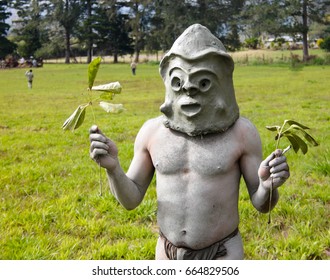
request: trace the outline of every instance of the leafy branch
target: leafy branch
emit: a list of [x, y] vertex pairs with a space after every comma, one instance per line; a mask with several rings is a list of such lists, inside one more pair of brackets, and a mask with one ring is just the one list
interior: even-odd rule
[[301, 137], [305, 138], [306, 141], [314, 146], [318, 146], [318, 144], [316, 140], [308, 133], [305, 131], [310, 128], [306, 126], [293, 120], [285, 120], [282, 125], [283, 126], [266, 126], [267, 129], [271, 131], [276, 131], [277, 133], [275, 137], [276, 143], [276, 149], [280, 148], [279, 147], [280, 139], [284, 137], [288, 139], [296, 153], [300, 150], [301, 150], [303, 154], [307, 154], [308, 148], [307, 144]]
[[[306, 131], [310, 128], [302, 124], [293, 120], [285, 120], [281, 126], [276, 125], [274, 126], [266, 126], [267, 129], [271, 131], [276, 131], [276, 137], [275, 135], [276, 145], [276, 149], [279, 149], [280, 139], [285, 137], [288, 139], [291, 145], [285, 149], [282, 153], [283, 154], [287, 151], [292, 147], [296, 154], [300, 149], [303, 154], [306, 154], [308, 151], [308, 147], [307, 142], [314, 146], [318, 146], [317, 141]], [[273, 180], [272, 182], [270, 191], [269, 206], [269, 216], [268, 223], [272, 222], [271, 221], [271, 205], [273, 186]], [[306, 142], [302, 139], [305, 138]]]
[[[93, 105], [97, 101], [99, 101], [99, 106], [104, 109], [107, 113], [118, 114], [125, 110], [122, 104], [113, 104], [106, 101], [112, 100], [115, 95], [121, 93], [122, 88], [119, 82], [114, 82], [102, 85], [94, 86], [94, 82], [101, 62], [101, 58], [97, 57], [89, 64], [88, 69], [88, 83], [87, 94], [89, 99], [87, 103], [79, 105], [75, 111], [65, 121], [62, 126], [63, 130], [69, 130], [73, 131], [81, 126], [85, 120], [86, 108]], [[99, 173], [100, 191], [100, 195], [102, 195], [101, 165], [99, 163]], [[101, 93], [95, 99], [93, 96], [93, 91], [100, 91]], [[94, 110], [93, 112], [94, 120], [95, 121]]]
[[[99, 106], [104, 109], [107, 113], [111, 113], [115, 114], [120, 113], [125, 110], [122, 104], [113, 104], [106, 101], [112, 100], [115, 95], [121, 93], [122, 88], [119, 82], [114, 82], [102, 85], [94, 86], [94, 82], [101, 62], [101, 58], [97, 57], [89, 64], [88, 69], [88, 84], [87, 93], [89, 99], [87, 103], [79, 105], [75, 111], [65, 121], [62, 126], [63, 130], [71, 130], [73, 131], [81, 126], [85, 120], [86, 108], [93, 105], [96, 101], [100, 101]], [[93, 91], [102, 91], [97, 98], [93, 98]]]

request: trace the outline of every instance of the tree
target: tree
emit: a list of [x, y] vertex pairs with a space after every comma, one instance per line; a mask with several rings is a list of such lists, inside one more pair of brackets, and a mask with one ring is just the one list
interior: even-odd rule
[[[239, 37], [243, 30], [248, 38], [259, 38], [262, 34], [267, 33], [278, 37], [289, 34], [294, 38], [301, 38], [304, 44], [304, 59], [308, 58], [308, 35], [317, 34], [323, 38], [329, 36], [329, 21], [326, 16], [329, 12], [330, 0], [233, 0], [229, 1], [217, 0], [187, 0], [183, 1], [163, 0], [20, 0], [6, 1], [0, 0], [0, 5], [4, 7], [10, 4], [18, 10], [19, 20], [15, 22], [15, 41], [19, 46], [18, 51], [25, 56], [36, 55], [65, 56], [65, 62], [70, 64], [70, 59], [73, 55], [71, 49], [75, 42], [79, 50], [87, 51], [87, 62], [91, 62], [93, 51], [113, 54], [115, 63], [119, 56], [131, 52], [134, 46], [134, 60], [138, 61], [141, 50], [146, 49], [150, 51], [159, 50], [165, 51], [169, 49], [177, 37], [190, 25], [194, 23], [200, 23], [204, 25], [221, 40], [229, 50], [234, 50], [240, 47]], [[2, 41], [8, 28], [5, 21], [6, 15], [2, 13], [1, 34]], [[317, 24], [323, 28], [321, 33]], [[6, 43], [1, 43], [3, 49]]]
[[292, 34], [301, 34], [302, 38], [303, 46], [303, 58], [305, 62], [309, 58], [308, 44], [308, 34], [310, 27], [313, 22], [319, 22], [324, 23], [326, 19], [325, 16], [330, 4], [330, 1], [326, 0], [295, 0], [293, 1], [282, 1], [281, 5], [285, 8], [287, 12], [287, 16], [286, 21], [288, 24], [284, 23], [285, 28], [283, 29]]
[[190, 14], [187, 10], [187, 5], [185, 1], [176, 1], [174, 6], [173, 1], [167, 0], [157, 0], [153, 2], [154, 15], [151, 19], [151, 30], [150, 28], [148, 47], [152, 41], [156, 47], [160, 47], [164, 51], [168, 50], [176, 39], [189, 24], [187, 14]]
[[308, 35], [312, 22], [326, 23], [326, 14], [330, 4], [330, 0], [269, 0], [265, 1], [257, 0], [250, 0], [252, 1], [247, 1], [242, 13], [242, 14], [246, 28], [246, 30], [250, 29], [252, 36], [256, 37], [260, 36], [262, 32], [266, 32], [275, 36], [276, 37], [286, 34], [291, 34], [294, 38], [300, 35], [303, 43], [303, 56], [304, 60], [308, 60]]
[[223, 21], [220, 26], [222, 26], [222, 36], [219, 36], [227, 48], [232, 51], [239, 49], [241, 46], [240, 38], [239, 34], [242, 29], [240, 19], [240, 15], [246, 1], [244, 0], [233, 0], [226, 4], [226, 0], [224, 5], [219, 5], [217, 10], [215, 13], [214, 20], [216, 21], [218, 15], [222, 10], [222, 15]]
[[90, 63], [92, 61], [93, 49], [94, 42], [97, 36], [94, 31], [95, 21], [96, 23], [98, 15], [96, 14], [96, 10], [99, 6], [97, 0], [85, 0], [83, 4], [84, 4], [82, 10], [82, 18], [80, 23], [78, 26], [78, 36], [80, 43], [81, 43], [85, 44], [87, 52], [87, 63]]
[[[149, 32], [147, 36], [148, 40], [146, 44], [149, 49], [156, 48], [164, 51], [168, 50], [179, 35], [190, 25], [197, 22], [208, 26], [213, 32], [217, 28], [211, 28], [211, 18], [210, 14], [206, 13], [207, 6], [207, 0], [187, 1], [178, 1], [174, 2], [170, 0], [156, 0], [151, 3], [150, 8], [150, 25]], [[207, 17], [204, 16], [207, 14]]]
[[320, 44], [320, 48], [326, 51], [326, 52], [330, 52], [330, 37], [328, 37], [323, 40], [322, 41]]
[[262, 33], [266, 32], [277, 37], [281, 35], [282, 30], [281, 30], [283, 15], [283, 11], [280, 7], [277, 1], [251, 0], [246, 2], [241, 12], [241, 23], [244, 27], [245, 35], [250, 38], [256, 38], [261, 37]]
[[36, 51], [42, 47], [42, 41], [48, 36], [43, 28], [42, 19], [41, 13], [42, 14], [44, 7], [42, 1], [32, 0], [17, 0], [12, 2], [13, 7], [17, 10], [17, 14], [19, 18], [14, 21], [14, 26], [13, 33], [16, 34], [15, 39], [17, 43], [18, 47], [18, 52], [21, 56], [26, 57], [35, 56]]
[[118, 63], [118, 56], [128, 54], [132, 54], [134, 50], [132, 47], [132, 40], [129, 36], [130, 29], [128, 24], [129, 18], [127, 14], [123, 13], [122, 8], [124, 6], [119, 3], [105, 4], [100, 6], [96, 10], [96, 14], [93, 28], [97, 36], [95, 39], [95, 43], [97, 44], [97, 48], [103, 52], [109, 52], [109, 54], [114, 56], [114, 63]]
[[225, 43], [225, 45], [231, 49], [236, 49], [240, 46], [239, 37], [239, 25], [238, 16], [242, 8], [245, 1], [243, 0], [222, 1], [214, 0], [177, 1], [174, 5], [172, 0], [157, 0], [152, 2], [154, 6], [153, 15], [150, 21], [152, 27], [150, 34], [154, 40], [150, 41], [156, 46], [160, 46], [164, 51], [170, 48], [174, 40], [190, 25], [195, 23], [199, 23], [205, 26]]
[[13, 53], [16, 47], [16, 45], [8, 40], [6, 36], [10, 26], [6, 21], [11, 15], [11, 13], [7, 11], [8, 5], [8, 1], [4, 1], [2, 0], [0, 2], [0, 58], [4, 58], [7, 54], [9, 54]]
[[130, 20], [129, 22], [131, 30], [131, 38], [133, 39], [134, 51], [134, 62], [139, 62], [139, 57], [140, 51], [144, 48], [145, 44], [146, 36], [149, 31], [150, 14], [152, 11], [152, 0], [132, 0], [127, 2]]
[[60, 27], [62, 27], [64, 31], [65, 51], [65, 63], [68, 64], [70, 63], [70, 57], [72, 56], [71, 49], [71, 37], [75, 34], [82, 10], [83, 4], [78, 0], [51, 0], [49, 7], [49, 13], [52, 17], [52, 21], [58, 23]]

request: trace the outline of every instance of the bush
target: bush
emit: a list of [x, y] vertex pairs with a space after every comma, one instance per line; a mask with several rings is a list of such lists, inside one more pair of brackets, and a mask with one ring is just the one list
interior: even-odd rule
[[322, 44], [323, 44], [324, 40], [324, 39], [321, 38], [317, 40], [316, 44], [320, 49]]
[[245, 40], [245, 46], [248, 48], [253, 49], [257, 49], [259, 43], [259, 39], [257, 38], [252, 37], [254, 38], [249, 38]]
[[328, 52], [330, 52], [330, 37], [325, 38], [321, 43], [320, 41], [320, 48]]
[[324, 65], [325, 63], [325, 59], [322, 58], [316, 55], [312, 55], [308, 56], [307, 60], [307, 64], [312, 65]]
[[296, 67], [300, 65], [301, 63], [299, 56], [299, 55], [291, 53], [290, 52], [291, 60], [290, 58], [291, 62], [291, 67], [295, 68]]

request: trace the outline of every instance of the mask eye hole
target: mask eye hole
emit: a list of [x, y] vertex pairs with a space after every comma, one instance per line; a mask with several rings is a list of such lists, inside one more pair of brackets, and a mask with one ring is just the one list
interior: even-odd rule
[[173, 77], [171, 81], [171, 86], [174, 91], [179, 91], [181, 88], [183, 83], [182, 83], [181, 79], [177, 77]]
[[200, 90], [203, 92], [208, 90], [209, 89], [211, 85], [211, 81], [210, 80], [205, 78], [206, 79], [202, 79], [199, 83]]

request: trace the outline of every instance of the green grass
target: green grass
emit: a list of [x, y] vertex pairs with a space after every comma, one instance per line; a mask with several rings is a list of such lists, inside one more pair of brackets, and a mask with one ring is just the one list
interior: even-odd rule
[[[34, 70], [35, 78], [33, 89], [29, 91], [24, 75], [25, 69], [0, 70], [0, 154], [1, 167], [0, 188], [1, 192], [0, 233], [0, 259], [153, 259], [157, 236], [155, 179], [152, 183], [142, 204], [133, 211], [125, 211], [107, 191], [99, 197], [99, 171], [97, 166], [89, 157], [88, 129], [94, 122], [118, 144], [121, 164], [126, 171], [132, 158], [134, 138], [142, 124], [148, 119], [159, 115], [159, 107], [164, 99], [164, 88], [156, 65], [139, 64], [136, 77], [131, 75], [129, 65], [102, 64], [95, 83], [120, 81], [123, 87], [123, 94], [115, 96], [114, 103], [123, 103], [127, 110], [119, 115], [109, 115], [94, 105], [95, 121], [92, 112], [88, 107], [85, 123], [74, 133], [61, 131], [62, 124], [78, 105], [86, 101], [87, 65], [47, 65]], [[287, 157], [290, 164], [291, 177], [280, 190], [281, 199], [272, 213], [272, 224], [267, 224], [267, 215], [260, 214], [252, 207], [243, 181], [241, 185], [240, 202], [241, 229], [247, 259], [329, 259], [330, 243], [329, 220], [330, 216], [329, 145], [329, 89], [330, 66], [306, 66], [295, 72], [285, 65], [261, 66], [236, 66], [234, 77], [237, 98], [242, 115], [249, 118], [257, 127], [261, 135], [265, 156], [275, 148], [274, 135], [263, 127], [267, 125], [281, 124], [284, 119], [294, 119], [313, 128], [310, 133], [320, 142], [320, 146], [311, 149], [307, 155], [288, 153]], [[107, 177], [102, 172], [102, 180], [105, 189]], [[283, 141], [283, 148], [288, 144]]]

